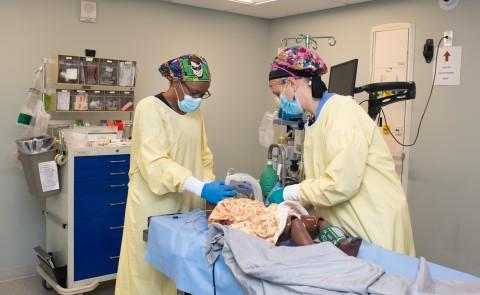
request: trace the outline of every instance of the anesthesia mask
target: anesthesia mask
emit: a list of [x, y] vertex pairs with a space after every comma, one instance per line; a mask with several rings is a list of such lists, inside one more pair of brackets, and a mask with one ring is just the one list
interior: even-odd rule
[[[245, 173], [235, 173], [231, 174], [230, 171], [233, 168], [229, 168], [225, 181], [225, 185], [233, 185], [237, 186], [237, 191], [241, 194], [243, 194], [250, 198], [258, 201], [263, 202], [263, 197], [260, 186], [259, 182], [254, 178], [250, 175]], [[244, 188], [248, 187], [248, 189]]]

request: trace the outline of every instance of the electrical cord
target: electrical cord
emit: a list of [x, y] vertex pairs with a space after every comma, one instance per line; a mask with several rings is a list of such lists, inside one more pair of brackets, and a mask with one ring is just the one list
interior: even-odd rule
[[[403, 145], [402, 148], [401, 171], [400, 176], [400, 180], [402, 184], [403, 182], [404, 165], [405, 159], [405, 146]], [[404, 104], [404, 111], [403, 126], [403, 130], [407, 129], [406, 128], [406, 117], [407, 105], [407, 101], [405, 101]], [[404, 144], [405, 144], [405, 136], [403, 136], [402, 139], [402, 144]]]
[[362, 101], [358, 104], [361, 105], [369, 100], [367, 99], [366, 99]]
[[215, 267], [217, 260], [215, 260], [214, 264], [213, 262], [212, 275], [213, 285], [214, 291], [214, 295], [216, 295], [216, 288], [215, 273]]
[[428, 99], [420, 120], [416, 135], [414, 140], [413, 143], [407, 144], [401, 143], [393, 134], [389, 128], [387, 121], [386, 115], [385, 114], [383, 108], [380, 109], [383, 115], [387, 129], [392, 138], [400, 145], [404, 147], [410, 147], [415, 145], [416, 144], [419, 137], [420, 132], [422, 124], [432, 96], [435, 84], [436, 76], [437, 73], [438, 57], [439, 50], [442, 40], [446, 38], [445, 36], [444, 36], [440, 38], [437, 47], [435, 61], [434, 75]]

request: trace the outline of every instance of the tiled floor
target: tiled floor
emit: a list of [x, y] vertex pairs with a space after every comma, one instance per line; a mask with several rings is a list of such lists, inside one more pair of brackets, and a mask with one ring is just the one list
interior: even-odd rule
[[[8, 282], [0, 283], [0, 295], [55, 295], [58, 294], [54, 291], [48, 291], [43, 288], [42, 283], [42, 279], [38, 276], [36, 276], [27, 278]], [[110, 295], [114, 294], [114, 281], [101, 283], [98, 288], [92, 292], [84, 293], [86, 295]]]

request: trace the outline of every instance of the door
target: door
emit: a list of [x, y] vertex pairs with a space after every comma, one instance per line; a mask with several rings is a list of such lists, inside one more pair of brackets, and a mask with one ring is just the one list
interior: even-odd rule
[[[371, 60], [370, 82], [413, 81], [413, 40], [414, 35], [413, 26], [408, 23], [395, 23], [372, 27]], [[411, 109], [411, 101], [405, 101], [392, 104], [383, 108], [386, 119], [382, 117], [383, 126], [379, 127], [392, 154], [395, 164], [396, 170], [402, 182], [403, 187], [407, 192], [408, 176], [408, 171], [409, 149], [396, 142], [404, 144], [410, 143]], [[387, 122], [390, 130], [393, 134], [390, 134], [386, 126]]]

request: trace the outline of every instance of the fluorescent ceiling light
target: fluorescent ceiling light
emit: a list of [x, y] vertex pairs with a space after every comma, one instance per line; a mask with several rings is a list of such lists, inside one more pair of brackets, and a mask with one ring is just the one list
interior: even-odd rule
[[234, 2], [248, 5], [255, 6], [260, 5], [276, 1], [278, 0], [229, 0], [227, 1]]

